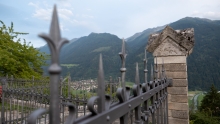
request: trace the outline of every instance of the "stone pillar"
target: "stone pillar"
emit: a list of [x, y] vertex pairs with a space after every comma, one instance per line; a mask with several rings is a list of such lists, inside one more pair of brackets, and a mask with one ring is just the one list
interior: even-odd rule
[[158, 56], [157, 57], [157, 61], [159, 69], [157, 70], [160, 70], [161, 65], [164, 63], [165, 70], [167, 78], [171, 78], [173, 79], [173, 83], [172, 87], [168, 87], [168, 120], [169, 124], [189, 124], [189, 116], [188, 95], [188, 91], [187, 70], [187, 56], [191, 54], [194, 44], [194, 30], [193, 28], [182, 30], [174, 30], [168, 26], [160, 33], [156, 34], [151, 34], [146, 48], [149, 52], [152, 52], [154, 57]]

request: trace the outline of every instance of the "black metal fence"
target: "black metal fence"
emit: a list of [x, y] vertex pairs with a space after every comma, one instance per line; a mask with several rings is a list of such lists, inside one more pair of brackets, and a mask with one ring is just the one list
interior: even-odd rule
[[[0, 115], [2, 123], [27, 123], [27, 118], [33, 110], [39, 108], [43, 108], [47, 109], [50, 105], [49, 96], [49, 79], [41, 80], [34, 80], [34, 77], [32, 80], [14, 79], [12, 75], [10, 78], [6, 77], [0, 77], [1, 82], [3, 87], [3, 93], [1, 99], [1, 115]], [[65, 79], [60, 78], [60, 106], [61, 111], [60, 114], [62, 123], [64, 122], [68, 112], [64, 103], [68, 102], [74, 104], [76, 107], [76, 113], [75, 118], [82, 117], [80, 116], [85, 116], [88, 111], [86, 104], [88, 99], [93, 96], [98, 94], [96, 93], [97, 89], [97, 81], [92, 79], [88, 80], [75, 81], [71, 81], [70, 77], [63, 78]], [[113, 82], [111, 78], [106, 84], [105, 88], [105, 92], [112, 95], [112, 99], [111, 103], [118, 102], [114, 93], [117, 88], [118, 88], [120, 83], [116, 82]], [[48, 114], [45, 114], [45, 115], [37, 120], [40, 122], [48, 123]]]
[[59, 123], [72, 124], [108, 124], [115, 123], [126, 124], [130, 123], [141, 124], [143, 123], [148, 124], [168, 124], [168, 114], [167, 87], [171, 84], [172, 80], [166, 78], [166, 77], [163, 65], [159, 72], [156, 64], [154, 70], [152, 65], [151, 68], [151, 81], [147, 81], [147, 61], [146, 52], [145, 50], [144, 67], [144, 83], [139, 83], [139, 75], [138, 62], [136, 65], [136, 69], [135, 84], [131, 87], [126, 86], [125, 79], [126, 69], [125, 64], [126, 56], [124, 39], [122, 42], [122, 50], [119, 54], [122, 61], [122, 67], [120, 68], [121, 76], [120, 80], [116, 83], [106, 83], [104, 79], [104, 73], [102, 59], [102, 55], [100, 55], [98, 75], [98, 79], [95, 83], [90, 80], [89, 82], [71, 82], [69, 77], [64, 79], [60, 79], [61, 68], [59, 64], [59, 57], [60, 49], [64, 43], [69, 42], [65, 39], [61, 38], [60, 33], [56, 8], [55, 6], [54, 9], [51, 26], [50, 35], [42, 34], [38, 35], [46, 40], [51, 51], [51, 64], [49, 68], [50, 80], [45, 81], [37, 81], [33, 80], [25, 81], [6, 78], [1, 78], [3, 92], [2, 97], [1, 120], [3, 124], [10, 123], [26, 123], [31, 124], [40, 123], [61, 124]]

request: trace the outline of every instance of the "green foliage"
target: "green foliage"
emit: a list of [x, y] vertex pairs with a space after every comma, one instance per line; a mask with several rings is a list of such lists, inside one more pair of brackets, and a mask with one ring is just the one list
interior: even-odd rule
[[78, 66], [78, 64], [61, 64], [61, 66], [66, 67], [69, 69], [70, 68], [75, 67], [73, 66]]
[[211, 115], [209, 116], [220, 116], [220, 93], [219, 95], [218, 91], [213, 84], [212, 85], [208, 93], [206, 94], [201, 103], [201, 105], [199, 109], [201, 112], [205, 112], [209, 114]]
[[0, 22], [1, 26], [0, 27], [0, 76], [11, 75], [15, 77], [23, 78], [27, 79], [28, 78], [32, 78], [33, 75], [36, 79], [41, 77], [43, 71], [41, 67], [43, 65], [45, 65], [45, 54], [42, 53], [37, 50], [32, 46], [30, 46], [30, 43], [26, 43], [25, 38], [23, 44], [20, 43], [21, 39], [17, 37], [20, 35], [25, 35], [28, 33], [15, 32], [13, 28], [13, 23], [11, 23], [11, 26], [7, 27], [6, 26], [1, 20]]
[[91, 52], [99, 52], [106, 51], [110, 50], [111, 47], [109, 46], [107, 47], [101, 47], [94, 50]]
[[[81, 80], [82, 78], [86, 79], [93, 78], [97, 78], [98, 67], [99, 55], [101, 52], [103, 59], [103, 63], [105, 73], [105, 77], [113, 76], [114, 77], [118, 77], [120, 73], [119, 68], [120, 70], [120, 58], [118, 54], [121, 50], [121, 46], [122, 40], [117, 37], [117, 36], [106, 33], [102, 33], [98, 34], [94, 33], [92, 33], [88, 36], [79, 38], [78, 40], [70, 43], [71, 44], [66, 45], [61, 49], [61, 53], [60, 55], [61, 59], [61, 63], [65, 63], [65, 65], [69, 64], [73, 64], [78, 66], [71, 66], [73, 67], [69, 68], [66, 66], [62, 66], [62, 75], [66, 75], [70, 73], [72, 80]], [[43, 46], [40, 50], [44, 51], [46, 51]]]
[[[191, 111], [190, 114], [190, 124], [218, 124], [220, 123], [220, 119], [219, 117], [220, 113], [219, 109], [220, 105], [220, 95], [214, 85], [212, 83], [212, 85], [208, 93], [204, 96], [202, 100], [201, 105], [199, 108], [199, 109], [200, 110], [195, 113]], [[200, 96], [202, 96], [201, 94]]]
[[195, 113], [191, 113], [190, 116], [190, 124], [219, 124], [218, 118], [214, 117], [212, 117], [203, 112], [197, 112]]

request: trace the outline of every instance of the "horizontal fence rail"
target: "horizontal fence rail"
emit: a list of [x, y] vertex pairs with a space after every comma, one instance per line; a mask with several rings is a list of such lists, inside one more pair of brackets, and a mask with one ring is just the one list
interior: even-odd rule
[[140, 84], [138, 63], [136, 63], [136, 67], [135, 84], [132, 86], [126, 86], [125, 79], [126, 71], [125, 62], [126, 58], [125, 41], [122, 39], [122, 49], [119, 54], [122, 64], [120, 70], [121, 76], [118, 80], [114, 81], [110, 77], [109, 81], [105, 81], [102, 58], [100, 53], [98, 76], [97, 80], [91, 80], [71, 81], [71, 77], [60, 78], [61, 68], [59, 64], [59, 56], [60, 50], [63, 44], [69, 42], [65, 39], [61, 38], [57, 14], [55, 5], [49, 35], [45, 34], [40, 34], [39, 36], [46, 40], [51, 51], [51, 64], [48, 70], [50, 75], [49, 80], [45, 79], [46, 80], [29, 80], [15, 79], [12, 77], [0, 77], [1, 85], [0, 89], [1, 107], [1, 123], [4, 124], [18, 123], [23, 124], [50, 124], [116, 124], [120, 123], [121, 124], [168, 124], [168, 103], [167, 96], [168, 98], [167, 87], [172, 85], [172, 79], [168, 79], [165, 74], [164, 65], [160, 68], [157, 67], [157, 57], [155, 67], [151, 66], [151, 81], [148, 81], [147, 58], [145, 49], [144, 64], [144, 82]]

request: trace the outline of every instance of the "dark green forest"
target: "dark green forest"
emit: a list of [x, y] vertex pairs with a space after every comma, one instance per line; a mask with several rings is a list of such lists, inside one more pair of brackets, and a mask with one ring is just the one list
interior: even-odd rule
[[[64, 76], [70, 74], [73, 80], [78, 80], [82, 79], [95, 78], [97, 77], [98, 61], [99, 54], [102, 53], [105, 73], [105, 78], [108, 79], [110, 75], [115, 79], [121, 76], [120, 73], [121, 62], [118, 54], [121, 50], [121, 46], [122, 40], [115, 35], [107, 33], [91, 33], [90, 35], [86, 36], [76, 39], [71, 40], [71, 42], [63, 47], [61, 51], [60, 61], [63, 69], [62, 74]], [[220, 51], [218, 48], [220, 45], [220, 21], [214, 21], [206, 19], [186, 17], [175, 22], [167, 24], [174, 29], [194, 28], [195, 34], [195, 45], [192, 53], [187, 59], [187, 66], [188, 76], [189, 90], [208, 90], [212, 83], [218, 88], [220, 88], [220, 83], [218, 83], [220, 79]], [[146, 46], [148, 40], [148, 36], [152, 33], [156, 32], [160, 32], [165, 26], [154, 28], [150, 28], [136, 34], [128, 38], [126, 42], [126, 50], [127, 54], [126, 65], [127, 70], [126, 75], [126, 81], [134, 81], [135, 73], [135, 63], [138, 62], [140, 71], [141, 81], [143, 83], [143, 66], [144, 50]], [[150, 66], [153, 62], [153, 59], [151, 53], [147, 53], [148, 63], [148, 70], [150, 70]], [[44, 46], [38, 49], [43, 52], [49, 53], [48, 46]], [[44, 67], [44, 74], [47, 75], [46, 67]]]
[[208, 92], [205, 93], [205, 96], [201, 102], [201, 104], [198, 111], [193, 111], [193, 109], [192, 108], [189, 112], [190, 122], [190, 124], [219, 124], [220, 122], [220, 117], [219, 119], [220, 113], [220, 108], [219, 110], [220, 102], [220, 93], [218, 93], [218, 91], [216, 87], [212, 84]]

